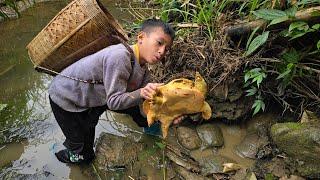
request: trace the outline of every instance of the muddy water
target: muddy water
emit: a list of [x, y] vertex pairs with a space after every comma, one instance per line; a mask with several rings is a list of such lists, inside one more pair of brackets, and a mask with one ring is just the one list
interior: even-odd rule
[[[89, 179], [91, 175], [86, 174], [88, 167], [68, 166], [57, 161], [53, 152], [61, 148], [64, 137], [53, 117], [49, 106], [47, 89], [52, 77], [42, 74], [36, 72], [29, 60], [25, 47], [32, 39], [69, 1], [55, 1], [49, 2], [39, 3], [23, 12], [21, 18], [8, 21], [0, 22], [0, 104], [5, 104], [6, 108], [0, 112], [0, 179], [22, 178], [33, 179], [42, 179], [42, 177], [53, 179]], [[126, 19], [125, 14], [116, 9], [115, 3], [110, 1], [101, 1], [119, 20]], [[105, 122], [101, 121], [97, 128], [97, 136], [103, 131], [119, 134], [111, 125]]]
[[[23, 12], [21, 18], [4, 22], [0, 22], [0, 104], [6, 104], [6, 108], [0, 112], [0, 179], [9, 179], [13, 178], [34, 179], [88, 179], [97, 178], [91, 166], [73, 166], [60, 163], [54, 156], [54, 152], [62, 148], [61, 144], [64, 140], [64, 137], [53, 117], [49, 104], [48, 99], [47, 89], [52, 77], [34, 71], [33, 66], [30, 62], [25, 47], [31, 40], [54, 16], [59, 11], [69, 2], [67, 1], [56, 1], [37, 4]], [[136, 136], [137, 139], [141, 138], [142, 131], [126, 116], [108, 113], [102, 115], [97, 127], [96, 136], [97, 138], [101, 132], [106, 132], [122, 136]], [[228, 126], [218, 123], [222, 129], [225, 140], [225, 147], [219, 153], [244, 164], [250, 164], [250, 161], [239, 157], [233, 152], [233, 146], [240, 142], [241, 138], [245, 135], [245, 130], [238, 127]], [[128, 21], [128, 15], [116, 8], [115, 3], [111, 1], [101, 1], [118, 20], [123, 20]], [[155, 175], [160, 172], [156, 172], [151, 168], [148, 173]], [[117, 119], [118, 123], [114, 123], [112, 119]]]
[[223, 133], [224, 140], [224, 144], [223, 148], [219, 149], [219, 154], [223, 156], [227, 157], [238, 162], [244, 167], [249, 167], [252, 165], [253, 161], [253, 160], [247, 158], [243, 158], [236, 154], [236, 152], [234, 150], [237, 144], [238, 145], [242, 141], [246, 134], [246, 127], [237, 125], [228, 125], [221, 123], [217, 123], [220, 127]]

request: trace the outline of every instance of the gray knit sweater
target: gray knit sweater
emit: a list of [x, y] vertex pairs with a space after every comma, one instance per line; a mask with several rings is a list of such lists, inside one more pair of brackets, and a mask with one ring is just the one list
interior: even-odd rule
[[110, 110], [123, 110], [140, 104], [142, 101], [140, 94], [140, 88], [145, 86], [149, 81], [150, 77], [150, 73], [145, 67], [141, 67], [139, 63], [135, 60], [133, 68], [130, 61], [131, 55], [124, 45], [120, 44], [116, 44], [103, 49], [93, 54], [83, 58], [69, 66], [60, 73], [62, 74], [84, 80], [103, 80], [103, 84], [91, 84], [77, 81], [58, 75], [53, 80], [49, 88], [49, 94], [52, 100], [64, 110], [72, 112], [80, 112], [92, 107], [107, 105]]

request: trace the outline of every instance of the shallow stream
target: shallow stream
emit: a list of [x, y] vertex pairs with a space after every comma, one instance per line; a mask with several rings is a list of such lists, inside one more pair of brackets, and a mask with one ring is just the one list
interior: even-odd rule
[[[2, 22], [0, 22], [0, 102], [7, 107], [0, 111], [0, 178], [45, 179], [91, 179], [94, 175], [90, 167], [67, 165], [59, 162], [55, 157], [53, 152], [61, 148], [64, 137], [53, 117], [49, 104], [47, 90], [52, 77], [35, 71], [32, 64], [29, 59], [25, 47], [32, 39], [68, 2], [66, 1], [55, 1], [51, 2], [45, 2], [36, 4], [32, 7], [23, 12], [21, 18]], [[245, 129], [239, 126], [229, 126], [221, 123], [217, 123], [222, 129], [224, 138], [226, 142], [224, 148], [220, 150], [220, 154], [229, 157], [246, 166], [250, 165], [252, 161], [238, 156], [232, 151], [234, 146], [240, 142], [242, 137], [246, 134]], [[127, 116], [115, 116], [103, 114], [96, 129], [96, 138], [102, 132], [125, 136], [128, 130], [137, 134], [141, 134], [141, 129], [126, 120], [125, 126], [121, 126], [115, 125], [114, 120], [121, 121], [128, 118]], [[118, 19], [125, 18], [126, 14], [118, 9], [112, 1], [101, 1], [111, 12]]]

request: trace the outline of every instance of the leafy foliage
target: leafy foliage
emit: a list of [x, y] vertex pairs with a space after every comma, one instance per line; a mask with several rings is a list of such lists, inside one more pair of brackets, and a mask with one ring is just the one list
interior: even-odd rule
[[[319, 95], [316, 89], [306, 87], [302, 79], [314, 78], [314, 73], [319, 73], [319, 60], [317, 56], [320, 52], [320, 42], [318, 34], [320, 27], [320, 23], [312, 24], [301, 21], [297, 21], [296, 14], [306, 7], [320, 4], [319, 0], [285, 1], [273, 1], [263, 0], [241, 1], [223, 0], [221, 1], [207, 0], [202, 1], [198, 0], [190, 0], [184, 1], [176, 0], [172, 1], [166, 0], [160, 0], [170, 4], [170, 8], [162, 9], [163, 14], [170, 13], [178, 13], [183, 20], [177, 20], [176, 22], [198, 23], [203, 31], [208, 35], [208, 39], [212, 41], [215, 37], [217, 30], [215, 26], [218, 24], [219, 17], [222, 13], [228, 17], [234, 18], [236, 16], [240, 16], [240, 20], [246, 19], [250, 21], [255, 18], [262, 19], [267, 21], [267, 27], [256, 28], [251, 33], [246, 43], [245, 51], [243, 55], [247, 58], [259, 59], [259, 61], [248, 63], [252, 66], [247, 66], [244, 76], [244, 86], [246, 89], [246, 96], [255, 96], [255, 101], [252, 106], [254, 115], [265, 108], [264, 104], [266, 92], [276, 98], [286, 106], [287, 106], [286, 98], [290, 97], [296, 97], [302, 94], [304, 98], [314, 94], [314, 99], [318, 99]], [[265, 30], [271, 26], [285, 22], [293, 22], [286, 27], [282, 26], [268, 30]], [[304, 36], [312, 33], [315, 34], [314, 39], [310, 38], [312, 42], [305, 44], [306, 39], [303, 39]], [[267, 80], [267, 76], [275, 87], [267, 87], [261, 85]], [[270, 48], [263, 48], [268, 40], [270, 43], [280, 43]], [[305, 94], [296, 88], [300, 80], [300, 89], [310, 90], [308, 94]], [[315, 11], [310, 14], [313, 16], [320, 16], [320, 11]], [[318, 82], [317, 79], [312, 79], [306, 83]], [[281, 37], [279, 36], [280, 28], [286, 29], [280, 33]], [[243, 43], [239, 42], [238, 47], [242, 47]], [[290, 93], [286, 94], [283, 93], [290, 89]], [[261, 61], [267, 62], [261, 65]], [[293, 96], [292, 92], [296, 93]], [[238, 12], [236, 15], [234, 11]], [[189, 32], [193, 30], [188, 29]]]
[[160, 142], [155, 142], [155, 143], [160, 149], [164, 149], [166, 146], [164, 143]]
[[[267, 41], [269, 35], [269, 31], [265, 31], [267, 32], [264, 32], [260, 35], [259, 35], [256, 37], [250, 42], [248, 41], [249, 45], [247, 45], [247, 49], [245, 53], [245, 56], [249, 56], [250, 55], [255, 51]], [[249, 41], [250, 39], [251, 38], [252, 38], [252, 36], [251, 36], [250, 35]], [[254, 30], [253, 35], [255, 32]]]
[[259, 18], [261, 18], [267, 20], [272, 20], [288, 15], [283, 11], [275, 9], [260, 9], [254, 12], [252, 13]]
[[265, 103], [264, 103], [262, 98], [260, 89], [259, 89], [262, 82], [267, 76], [264, 70], [260, 68], [255, 68], [245, 72], [244, 81], [244, 87], [246, 87], [246, 88], [250, 86], [250, 88], [245, 91], [247, 92], [246, 96], [251, 96], [255, 95], [256, 97], [254, 104], [252, 105], [252, 109], [254, 109], [253, 116], [261, 110], [265, 111]]
[[203, 1], [199, 0], [189, 1], [183, 1], [185, 2], [174, 0], [175, 1], [163, 0], [157, 0], [163, 5], [160, 16], [162, 20], [169, 21], [172, 16], [174, 21], [178, 21], [181, 23], [188, 23], [190, 22], [197, 23], [202, 26], [203, 26], [207, 33], [208, 38], [213, 41], [215, 34], [215, 30], [214, 25], [216, 20], [221, 13], [232, 1], [228, 0], [217, 1], [213, 0], [207, 0]]
[[319, 30], [320, 28], [320, 24], [315, 24], [310, 28], [308, 24], [306, 22], [300, 21], [295, 22], [291, 23], [287, 31], [286, 29], [282, 34], [284, 34], [285, 37], [290, 37], [289, 41], [290, 40], [291, 40], [301, 37], [310, 32], [314, 32]]
[[293, 6], [285, 11], [274, 9], [260, 9], [252, 13], [256, 16], [256, 17], [267, 20], [271, 21], [268, 26], [274, 25], [294, 18], [297, 11], [297, 6]]
[[243, 2], [240, 7], [238, 11], [238, 14], [241, 15], [247, 15], [251, 16], [253, 12], [257, 9], [259, 9], [267, 5], [270, 1], [268, 0], [253, 0], [251, 1], [243, 1]]
[[283, 54], [281, 59], [283, 60], [283, 64], [280, 66], [279, 66], [278, 70], [280, 73], [277, 79], [283, 79], [283, 83], [284, 83], [286, 87], [290, 81], [295, 73], [296, 71], [296, 67], [298, 62], [300, 58], [299, 54], [298, 53], [295, 49], [290, 50], [290, 51]]

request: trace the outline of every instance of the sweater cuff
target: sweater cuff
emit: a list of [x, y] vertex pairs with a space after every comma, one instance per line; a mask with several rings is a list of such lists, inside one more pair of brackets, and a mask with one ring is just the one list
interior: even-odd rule
[[141, 103], [142, 99], [141, 94], [140, 96], [141, 89], [138, 89], [129, 93], [129, 97], [132, 98], [132, 99], [134, 103], [132, 104], [136, 105], [139, 105]]

